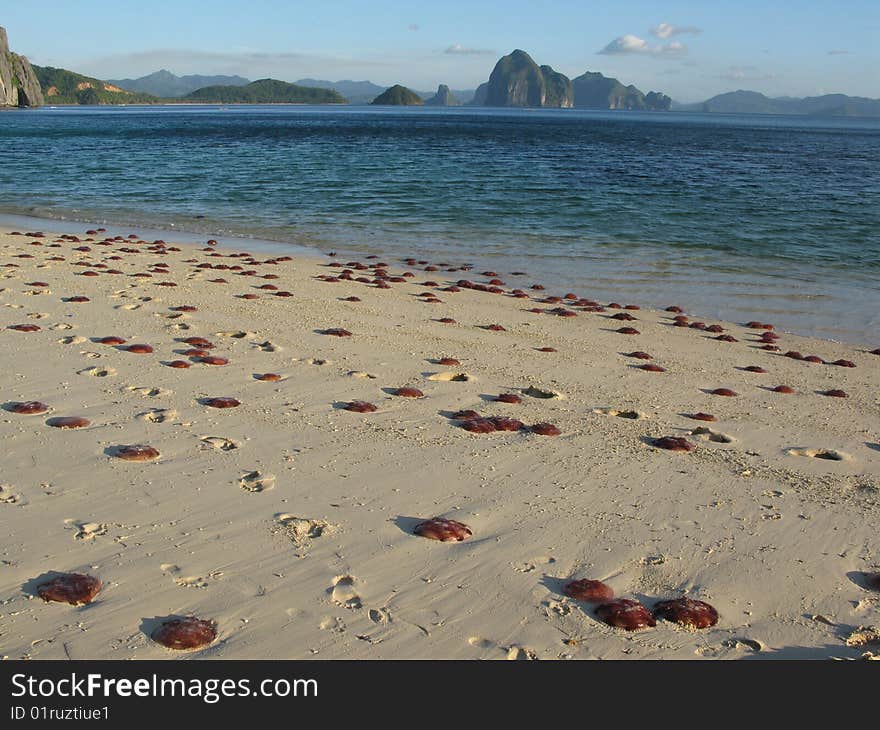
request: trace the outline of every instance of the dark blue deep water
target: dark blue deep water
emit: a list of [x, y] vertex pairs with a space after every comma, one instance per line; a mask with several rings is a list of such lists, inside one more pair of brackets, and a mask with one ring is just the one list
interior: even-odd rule
[[389, 256], [414, 254], [501, 269], [512, 267], [592, 296], [618, 294], [648, 305], [676, 302], [701, 313], [734, 319], [757, 312], [797, 331], [865, 343], [880, 336], [880, 120], [821, 120], [808, 118], [561, 111], [518, 111], [279, 107], [134, 107], [122, 109], [48, 109], [0, 114], [0, 212], [290, 242], [324, 250], [376, 251]]

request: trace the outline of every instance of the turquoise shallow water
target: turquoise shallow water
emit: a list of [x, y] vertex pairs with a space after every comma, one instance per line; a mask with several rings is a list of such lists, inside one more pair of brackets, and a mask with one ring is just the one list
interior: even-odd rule
[[594, 297], [624, 298], [648, 305], [680, 304], [701, 315], [737, 319], [763, 318], [799, 332], [867, 344], [880, 340], [880, 123], [876, 120], [818, 120], [799, 118], [566, 111], [379, 109], [286, 107], [136, 107], [120, 109], [51, 108], [0, 115], [0, 212], [226, 236], [246, 236], [312, 248], [467, 262], [501, 271], [526, 270], [532, 279]]

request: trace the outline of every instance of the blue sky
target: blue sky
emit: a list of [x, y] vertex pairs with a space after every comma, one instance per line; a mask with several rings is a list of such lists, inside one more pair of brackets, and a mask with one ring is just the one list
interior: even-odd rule
[[272, 77], [290, 81], [305, 77], [368, 79], [382, 85], [400, 83], [425, 91], [445, 82], [454, 88], [473, 88], [487, 78], [497, 58], [517, 47], [528, 51], [539, 64], [548, 64], [571, 77], [593, 69], [648, 90], [661, 90], [681, 101], [693, 101], [742, 87], [776, 95], [809, 95], [836, 91], [880, 98], [880, 0], [818, 0], [656, 1], [591, 2], [583, 0], [479, 0], [418, 3], [395, 0], [307, 2], [268, 0], [194, 2], [190, 0], [41, 0], [38, 11], [25, 3], [9, 3], [0, 13], [0, 24], [7, 28], [13, 49], [44, 65], [56, 65], [103, 78], [137, 77], [164, 67], [176, 73], [236, 73], [251, 78]]

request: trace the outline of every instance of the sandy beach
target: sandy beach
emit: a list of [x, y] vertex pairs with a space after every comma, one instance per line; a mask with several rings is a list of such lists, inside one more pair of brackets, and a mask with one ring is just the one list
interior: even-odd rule
[[[860, 627], [880, 626], [880, 592], [870, 590], [866, 576], [880, 570], [880, 357], [871, 352], [880, 342], [851, 346], [779, 332], [723, 322], [713, 331], [673, 325], [676, 312], [623, 308], [639, 302], [589, 303], [590, 291], [557, 291], [554, 283], [466, 262], [287, 258], [233, 249], [107, 239], [72, 224], [39, 237], [0, 232], [2, 371], [0, 511], [5, 529], [0, 566], [0, 656], [16, 659], [270, 658], [540, 659], [857, 658], [880, 649]], [[717, 626], [696, 632], [659, 619], [655, 628], [631, 633], [603, 624], [592, 605], [564, 595], [563, 586], [575, 577], [602, 580], [620, 597], [641, 600], [647, 607], [682, 595], [712, 603], [719, 615]], [[217, 640], [198, 652], [172, 652], [149, 638], [163, 618], [191, 615], [217, 623]], [[54, 573], [92, 574], [104, 583], [93, 603], [79, 607], [40, 600], [35, 588]], [[473, 532], [463, 542], [439, 542], [412, 534], [416, 524], [435, 516], [461, 521]], [[464, 410], [523, 422], [516, 431], [473, 432], [452, 415]], [[126, 445], [151, 445], [160, 456], [147, 462], [120, 459]], [[694, 449], [683, 453], [657, 447], [662, 437], [684, 438]], [[85, 428], [59, 429], [47, 423], [58, 417], [85, 417]], [[14, 404], [35, 401], [48, 406], [44, 413], [15, 414]], [[354, 400], [375, 404], [374, 413], [345, 410]], [[212, 408], [212, 398], [234, 398], [238, 407]], [[420, 390], [423, 398], [396, 395], [402, 386]], [[461, 279], [501, 293], [455, 286]], [[560, 435], [542, 435], [541, 423], [556, 425]], [[205, 338], [213, 347], [196, 348], [188, 338]], [[820, 362], [784, 356], [791, 350]]]

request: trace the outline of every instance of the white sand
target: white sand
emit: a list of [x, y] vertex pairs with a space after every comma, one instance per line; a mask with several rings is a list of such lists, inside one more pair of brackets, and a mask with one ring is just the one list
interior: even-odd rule
[[[866, 649], [844, 644], [854, 626], [879, 624], [878, 597], [859, 585], [861, 571], [879, 570], [880, 358], [858, 348], [782, 334], [780, 348], [855, 362], [856, 369], [800, 362], [756, 349], [754, 333], [738, 325], [724, 325], [740, 342], [722, 343], [696, 330], [671, 327], [668, 312], [637, 311], [638, 322], [617, 322], [595, 312], [564, 319], [525, 310], [558, 306], [473, 291], [437, 292], [442, 304], [422, 303], [420, 281], [486, 280], [478, 271], [421, 273], [387, 291], [355, 282], [325, 283], [314, 278], [340, 272], [312, 259], [253, 267], [191, 247], [161, 256], [129, 242], [76, 253], [77, 243], [30, 245], [30, 238], [0, 234], [1, 402], [40, 400], [52, 407], [48, 414], [25, 416], [0, 410], [0, 518], [4, 527], [0, 567], [0, 655], [11, 658], [119, 659], [180, 657], [148, 639], [158, 617], [191, 614], [217, 621], [219, 640], [190, 658], [794, 658], [859, 657]], [[569, 577], [603, 578], [621, 596], [653, 602], [683, 594], [708, 601], [721, 613], [717, 627], [695, 633], [662, 621], [654, 629], [632, 634], [600, 624], [589, 606], [561, 594]], [[34, 595], [35, 579], [51, 571], [87, 572], [103, 579], [105, 588], [90, 607], [45, 603]], [[460, 409], [554, 423], [564, 432], [556, 438], [523, 433], [469, 434], [444, 415]], [[208, 337], [231, 364], [178, 370], [165, 366], [188, 336]], [[417, 521], [437, 515], [464, 521], [475, 533], [464, 543], [436, 543], [410, 534]], [[649, 438], [684, 435], [702, 425], [733, 438], [726, 445], [688, 436], [698, 446], [691, 454], [656, 450]], [[107, 455], [110, 446], [142, 443], [162, 452], [156, 463], [128, 463]], [[518, 391], [532, 384], [559, 391], [564, 399], [524, 398], [519, 406], [490, 402], [485, 396]], [[80, 259], [133, 273], [168, 262], [170, 274], [81, 276]], [[191, 258], [279, 275], [271, 282], [182, 263]], [[91, 340], [110, 335], [153, 345], [154, 354], [136, 355]], [[85, 415], [93, 424], [79, 432], [49, 428], [48, 417]], [[623, 352], [647, 350], [666, 373], [643, 372]], [[241, 407], [215, 411], [198, 403], [206, 396], [234, 396]], [[323, 521], [315, 538], [298, 538], [292, 517]], [[377, 404], [376, 414], [350, 413], [333, 406], [356, 398]], [[844, 455], [840, 461], [793, 455], [788, 449], [832, 449]], [[382, 390], [407, 384], [424, 390], [424, 399], [395, 398]], [[453, 369], [473, 376], [467, 383], [430, 380], [429, 375]], [[638, 410], [648, 416], [640, 421], [596, 413], [596, 409]], [[253, 288], [266, 282], [295, 294], [284, 299]], [[682, 414], [712, 412], [719, 421], [705, 425]], [[342, 326], [354, 336], [340, 339], [315, 332]], [[508, 289], [533, 283], [499, 271]], [[280, 372], [282, 382], [257, 382], [254, 373]], [[729, 387], [740, 396], [726, 399], [702, 390]], [[781, 396], [763, 386], [792, 385], [798, 394]], [[432, 358], [458, 357], [461, 368], [437, 366]], [[842, 387], [851, 397], [839, 400], [816, 393]], [[18, 323], [38, 324], [38, 333], [7, 330]], [[627, 324], [643, 333], [628, 337], [612, 331]], [[169, 311], [182, 303], [199, 307], [189, 315]], [[480, 325], [502, 323], [507, 332], [481, 330]], [[392, 274], [411, 268], [388, 258]], [[86, 304], [62, 301], [74, 294], [91, 298]], [[743, 372], [747, 365], [762, 365], [769, 374]], [[234, 296], [249, 291], [261, 295], [251, 302]]]

